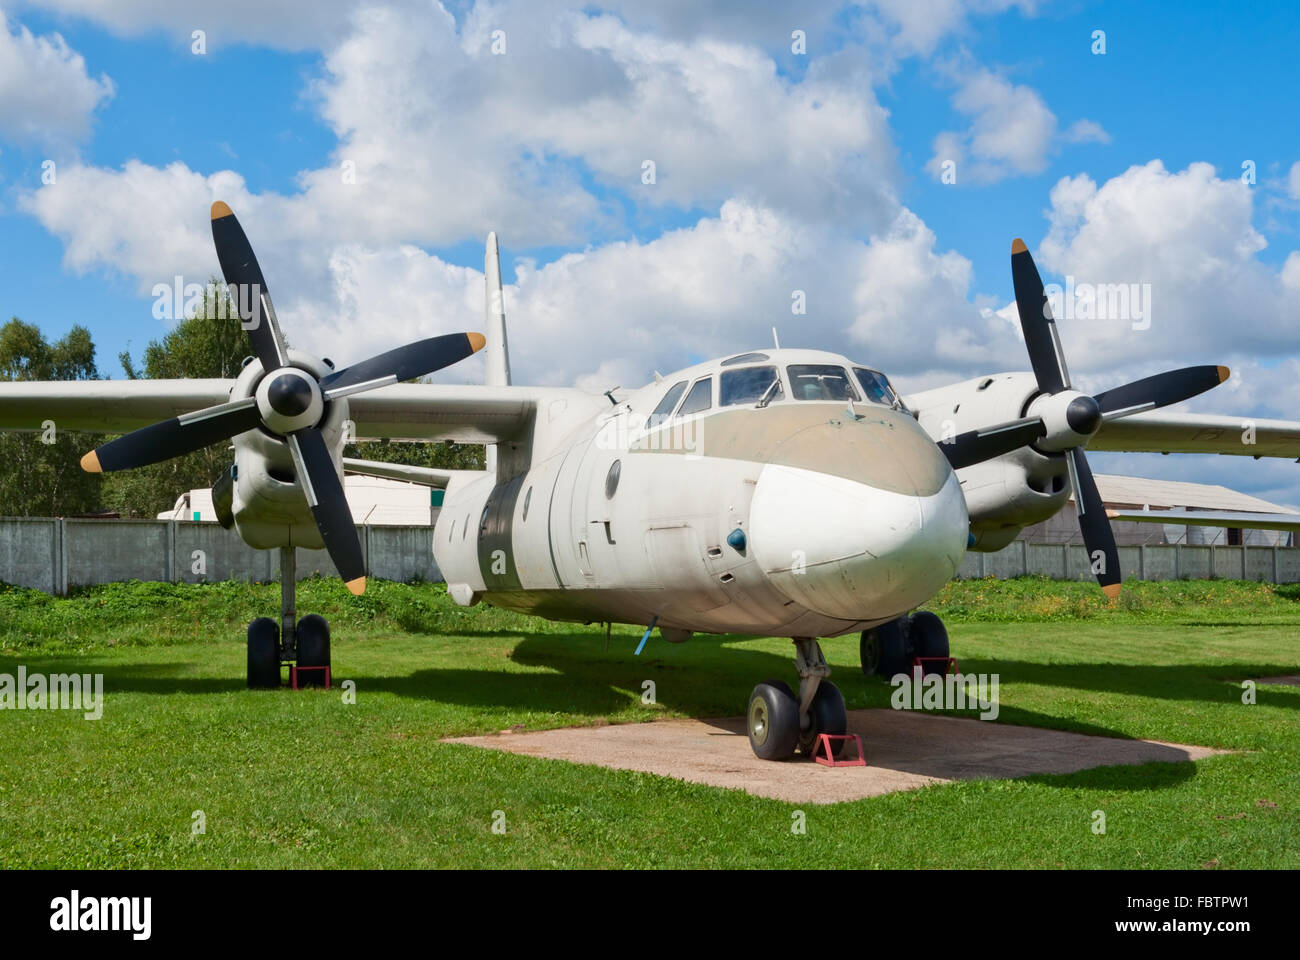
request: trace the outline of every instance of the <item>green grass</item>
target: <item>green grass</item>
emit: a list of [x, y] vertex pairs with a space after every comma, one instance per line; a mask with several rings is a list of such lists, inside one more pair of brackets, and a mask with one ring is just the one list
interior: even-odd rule
[[[832, 806], [806, 806], [807, 835], [791, 834], [792, 805], [649, 775], [587, 767], [441, 743], [442, 737], [504, 729], [738, 714], [755, 680], [793, 674], [788, 640], [702, 637], [680, 646], [652, 638], [641, 657], [632, 656], [641, 631], [617, 627], [607, 652], [601, 628], [549, 623], [483, 607], [458, 609], [440, 585], [375, 583], [357, 600], [332, 580], [303, 582], [298, 606], [331, 619], [335, 677], [356, 683], [356, 705], [343, 704], [340, 690], [249, 692], [243, 688], [245, 624], [279, 606], [277, 585], [112, 584], [59, 599], [0, 585], [0, 672], [103, 672], [107, 698], [102, 721], [63, 711], [0, 711], [0, 867], [58, 867], [541, 867], [851, 867], [892, 866], [1228, 868], [1300, 867], [1300, 689], [1261, 685], [1254, 706], [1241, 704], [1241, 679], [1300, 671], [1300, 593], [1294, 588], [1224, 581], [1127, 584], [1124, 603], [1108, 608], [1095, 586], [1030, 579], [953, 583], [930, 604], [946, 621], [962, 671], [1000, 673], [1001, 722], [1209, 745], [1238, 751], [1197, 762], [1094, 769], [1073, 775], [959, 783]], [[856, 636], [822, 641], [850, 708], [888, 705], [889, 687], [858, 672]], [[641, 705], [641, 683], [656, 681], [658, 706]], [[206, 813], [207, 834], [190, 835], [194, 810]], [[1106, 835], [1090, 830], [1095, 809], [1106, 813]], [[504, 836], [489, 830], [498, 809], [507, 817]]]

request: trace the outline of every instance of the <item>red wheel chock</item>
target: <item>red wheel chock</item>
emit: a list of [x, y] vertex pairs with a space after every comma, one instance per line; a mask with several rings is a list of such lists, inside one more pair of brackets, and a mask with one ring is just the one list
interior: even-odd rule
[[[866, 766], [863, 747], [860, 737], [855, 734], [848, 734], [836, 735], [821, 733], [818, 737], [818, 741], [813, 751], [813, 758], [817, 763], [832, 767], [859, 766]], [[835, 760], [832, 750], [832, 741], [840, 742], [853, 740], [857, 747], [858, 754], [856, 759], [840, 761]]]
[[290, 672], [291, 686], [294, 691], [299, 690], [298, 681], [298, 671], [302, 671], [323, 670], [325, 680], [324, 689], [330, 689], [331, 685], [331, 669], [329, 665], [315, 666], [299, 666], [295, 663], [290, 665]]
[[960, 675], [958, 664], [956, 659], [952, 657], [914, 657], [912, 664], [913, 668], [921, 667], [924, 672], [923, 664], [926, 662], [943, 662], [946, 664], [944, 673], [946, 674], [950, 671], [956, 675]]

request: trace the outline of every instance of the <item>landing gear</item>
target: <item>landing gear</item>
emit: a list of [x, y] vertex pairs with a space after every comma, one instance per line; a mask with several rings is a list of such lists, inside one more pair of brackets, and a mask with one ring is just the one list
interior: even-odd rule
[[325, 670], [300, 668], [330, 666], [330, 633], [328, 620], [312, 613], [296, 621], [296, 565], [293, 547], [281, 547], [281, 615], [279, 626], [272, 618], [260, 617], [251, 622], [248, 628], [247, 649], [247, 684], [250, 689], [273, 689], [281, 686], [281, 664], [295, 662], [300, 669], [298, 686], [322, 686], [326, 683]]
[[949, 644], [947, 632], [940, 618], [930, 611], [918, 611], [862, 632], [860, 642], [861, 665], [865, 675], [889, 678], [901, 673], [911, 675], [913, 657], [925, 658], [921, 666], [925, 675], [946, 673], [946, 664], [938, 662], [938, 658], [949, 658]]
[[[783, 681], [771, 680], [759, 684], [752, 690], [746, 715], [748, 732], [752, 749], [759, 758], [769, 760], [787, 760], [797, 751], [810, 758], [817, 747], [820, 733], [845, 734], [847, 726], [847, 716], [843, 698], [837, 687], [826, 679], [831, 671], [815, 638], [796, 638], [796, 667], [799, 677], [799, 691], [797, 695]], [[837, 757], [846, 745], [840, 744], [836, 751]]]

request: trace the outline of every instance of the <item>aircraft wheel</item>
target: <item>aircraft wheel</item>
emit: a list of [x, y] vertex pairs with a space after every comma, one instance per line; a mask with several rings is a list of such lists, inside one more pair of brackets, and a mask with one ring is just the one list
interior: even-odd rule
[[317, 669], [303, 670], [304, 667], [324, 667], [330, 665], [330, 632], [328, 621], [320, 615], [310, 614], [298, 621], [296, 630], [298, 650], [297, 664], [299, 668], [298, 679], [298, 686], [325, 686], [325, 672]]
[[[810, 709], [811, 723], [808, 731], [800, 736], [800, 751], [805, 756], [811, 758], [818, 747], [819, 735], [823, 733], [839, 735], [847, 732], [847, 715], [845, 703], [842, 694], [836, 686], [828, 680], [823, 679], [818, 687]], [[833, 745], [833, 757], [838, 760], [853, 749], [846, 741]]]
[[755, 755], [764, 760], [786, 760], [793, 755], [798, 744], [800, 731], [798, 702], [783, 683], [761, 683], [756, 685], [751, 694], [746, 715], [749, 739]]
[[903, 617], [862, 632], [860, 643], [861, 665], [865, 675], [882, 677], [887, 680], [899, 673], [910, 673], [910, 667], [907, 648], [907, 640], [903, 628]]
[[272, 618], [260, 617], [250, 623], [247, 632], [247, 684], [250, 689], [268, 689], [279, 688], [281, 681], [279, 646], [279, 626]]
[[[935, 614], [929, 611], [919, 611], [911, 615], [909, 627], [915, 656], [925, 658], [949, 658], [949, 642], [947, 633], [941, 619]], [[922, 663], [924, 675], [941, 675], [947, 672], [947, 663], [932, 660]]]

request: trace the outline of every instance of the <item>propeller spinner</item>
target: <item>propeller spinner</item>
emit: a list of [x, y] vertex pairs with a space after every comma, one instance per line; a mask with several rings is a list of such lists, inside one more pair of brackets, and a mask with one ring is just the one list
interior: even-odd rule
[[1152, 376], [1092, 396], [1073, 390], [1058, 333], [1038, 271], [1024, 241], [1018, 238], [1013, 241], [1011, 261], [1015, 297], [1025, 341], [1039, 393], [1031, 403], [1025, 418], [961, 434], [940, 445], [954, 470], [994, 458], [1031, 444], [1041, 450], [1065, 455], [1081, 531], [1100, 584], [1108, 597], [1117, 598], [1121, 590], [1121, 574], [1115, 538], [1083, 449], [1105, 422], [1186, 400], [1217, 386], [1229, 377], [1228, 367], [1213, 365], [1189, 367]]
[[319, 425], [329, 401], [435, 372], [467, 357], [483, 347], [486, 339], [479, 333], [460, 333], [435, 337], [394, 349], [317, 380], [310, 372], [291, 365], [265, 281], [248, 238], [228, 205], [218, 200], [211, 208], [211, 229], [225, 281], [254, 312], [244, 325], [254, 352], [265, 373], [252, 396], [179, 416], [129, 433], [85, 454], [80, 464], [88, 472], [112, 471], [143, 466], [186, 454], [261, 426], [287, 443], [303, 491], [324, 545], [350, 592], [360, 595], [366, 586], [364, 560], [340, 478]]

